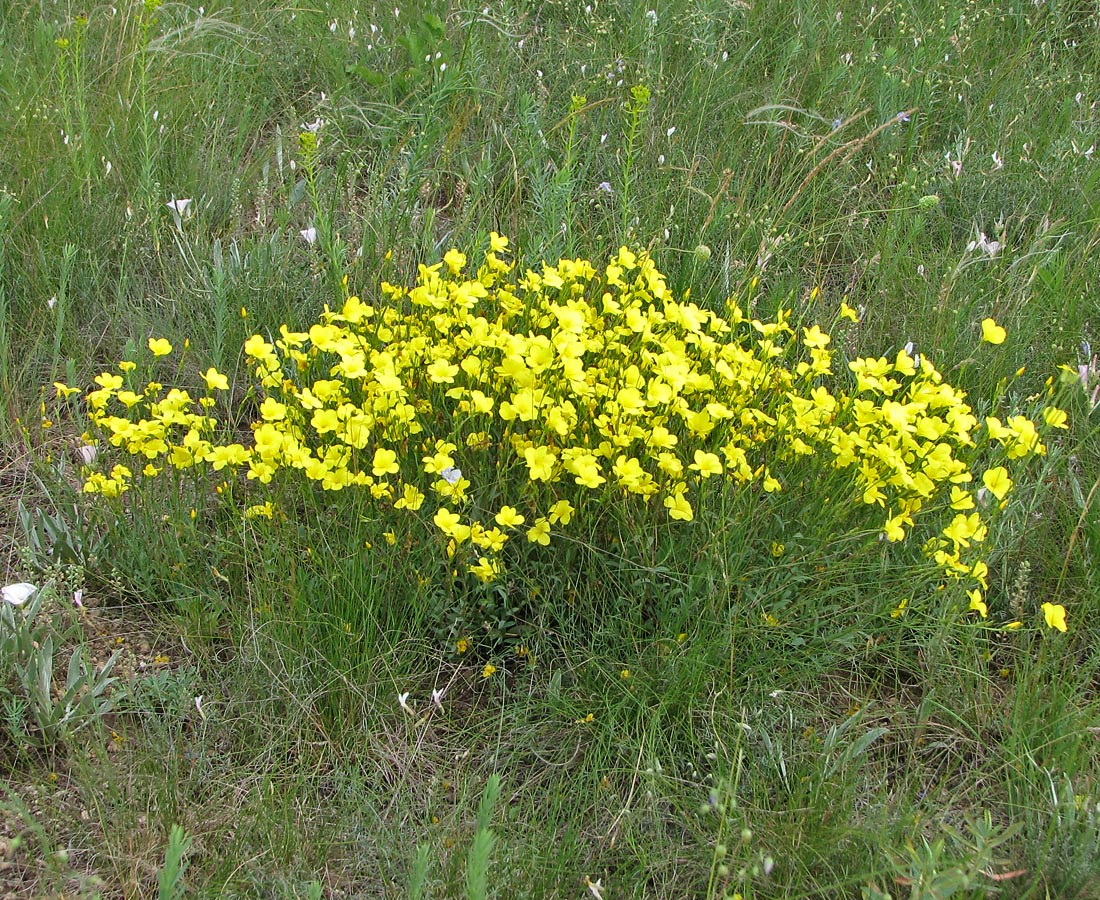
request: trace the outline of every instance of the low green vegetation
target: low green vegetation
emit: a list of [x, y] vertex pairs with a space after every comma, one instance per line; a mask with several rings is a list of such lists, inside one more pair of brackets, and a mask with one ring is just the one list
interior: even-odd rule
[[1100, 760], [1096, 754], [1100, 503], [1096, 285], [1100, 16], [1085, 4], [546, 3], [380, 7], [337, 0], [319, 9], [255, 0], [77, 6], [42, 0], [0, 8], [0, 419], [6, 574], [0, 621], [0, 893], [40, 897], [787, 898], [1091, 897], [1100, 892]]

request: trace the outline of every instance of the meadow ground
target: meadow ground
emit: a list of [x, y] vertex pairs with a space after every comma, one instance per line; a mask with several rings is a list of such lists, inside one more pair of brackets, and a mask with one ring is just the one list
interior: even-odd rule
[[442, 3], [37, 0], [0, 7], [0, 477], [5, 595], [0, 610], [0, 897], [902, 898], [1100, 897], [1100, 624], [1100, 380], [1096, 258], [1100, 240], [1100, 14], [1092, 3], [511, 0]]

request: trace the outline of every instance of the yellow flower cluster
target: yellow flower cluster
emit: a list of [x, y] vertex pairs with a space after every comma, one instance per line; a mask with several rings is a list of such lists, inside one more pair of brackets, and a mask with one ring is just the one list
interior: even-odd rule
[[[776, 492], [808, 463], [846, 475], [849, 489], [830, 502], [877, 510], [884, 540], [901, 541], [924, 515], [938, 526], [924, 546], [946, 573], [970, 587], [971, 608], [984, 615], [987, 570], [977, 551], [987, 532], [982, 500], [1005, 498], [1013, 483], [1004, 465], [976, 474], [966, 460], [989, 446], [1011, 461], [1045, 452], [1036, 423], [1023, 416], [978, 421], [962, 393], [943, 380], [930, 361], [900, 351], [892, 358], [859, 358], [835, 374], [829, 335], [817, 327], [794, 328], [785, 309], [768, 323], [747, 316], [730, 300], [725, 318], [672, 293], [651, 258], [623, 247], [601, 270], [578, 258], [516, 273], [507, 239], [494, 233], [480, 267], [470, 272], [466, 255], [453, 249], [437, 265], [422, 266], [412, 288], [382, 283], [377, 305], [353, 296], [303, 332], [281, 327], [278, 337], [251, 336], [243, 348], [256, 380], [248, 395], [258, 411], [249, 443], [220, 443], [212, 393], [228, 390], [227, 378], [211, 368], [203, 375], [204, 397], [153, 382], [136, 387], [132, 364], [100, 376], [86, 399], [91, 420], [111, 445], [145, 461], [144, 475], [153, 477], [164, 467], [241, 471], [264, 485], [283, 472], [330, 490], [359, 489], [383, 506], [432, 520], [450, 553], [481, 581], [493, 581], [503, 572], [502, 549], [518, 535], [545, 546], [594, 500], [637, 504], [655, 516], [690, 522], [704, 492], [717, 489]], [[116, 497], [131, 485], [132, 470], [120, 465], [108, 474], [89, 474], [84, 490]], [[167, 341], [153, 340], [153, 354], [171, 352]], [[1048, 425], [1064, 425], [1058, 410], [1045, 418]]]

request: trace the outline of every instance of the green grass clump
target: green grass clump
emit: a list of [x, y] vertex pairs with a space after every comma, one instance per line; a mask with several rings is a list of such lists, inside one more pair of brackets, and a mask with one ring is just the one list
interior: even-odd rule
[[[411, 289], [383, 283], [379, 308], [354, 296], [303, 332], [281, 326], [274, 344], [255, 334], [243, 346], [255, 377], [228, 413], [238, 429], [255, 411], [247, 443], [235, 442], [209, 413], [231, 386], [213, 366], [202, 375], [204, 397], [150, 380], [132, 359], [97, 377], [98, 388], [84, 397], [94, 428], [129, 458], [117, 463], [104, 451], [104, 471], [91, 471], [83, 491], [112, 499], [130, 492], [139, 464], [142, 501], [163, 509], [164, 497], [152, 483], [164, 472], [172, 495], [185, 474], [198, 496], [215, 479], [218, 505], [205, 498], [205, 516], [224, 521], [223, 503], [247, 517], [296, 517], [300, 483], [360, 496], [351, 502], [361, 518], [381, 523], [387, 546], [430, 541], [429, 519], [445, 552], [452, 596], [468, 575], [507, 594], [510, 568], [529, 582], [553, 536], [597, 548], [618, 536], [623, 555], [671, 561], [678, 551], [668, 523], [727, 517], [758, 519], [769, 495], [795, 489], [828, 523], [830, 540], [855, 539], [878, 518], [881, 538], [899, 544], [914, 533], [947, 577], [968, 589], [969, 609], [987, 617], [988, 564], [975, 555], [989, 528], [979, 507], [1003, 508], [1014, 482], [1003, 464], [975, 473], [979, 460], [1012, 461], [1047, 453], [1034, 422], [1020, 414], [978, 422], [962, 393], [946, 383], [930, 361], [899, 350], [895, 358], [856, 358], [847, 364], [855, 384], [835, 375], [831, 337], [816, 325], [795, 330], [782, 308], [773, 323], [747, 318], [731, 298], [726, 319], [672, 295], [652, 260], [624, 248], [600, 272], [587, 260], [563, 260], [513, 279], [507, 239], [495, 234], [475, 275], [458, 249], [421, 271]], [[699, 530], [712, 557], [694, 555], [701, 569], [732, 555], [719, 523], [701, 521]], [[1006, 331], [989, 318], [982, 324], [987, 343], [1004, 343]], [[1046, 604], [1047, 624], [1066, 630], [1064, 607]], [[469, 644], [473, 622], [452, 624], [451, 642]], [[1067, 413], [1048, 405], [1043, 422], [1065, 428]], [[169, 357], [172, 344], [150, 338], [153, 357]], [[263, 499], [276, 478], [286, 500]], [[242, 475], [254, 486], [240, 499]], [[924, 529], [929, 511], [941, 524]], [[838, 318], [857, 314], [843, 303]], [[560, 606], [560, 595], [539, 605]]]

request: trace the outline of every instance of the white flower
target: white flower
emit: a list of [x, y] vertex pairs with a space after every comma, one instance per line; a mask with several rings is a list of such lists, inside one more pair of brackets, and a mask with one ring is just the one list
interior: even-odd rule
[[675, 125], [666, 130], [666, 137], [671, 138], [675, 133], [677, 129]]
[[298, 232], [304, 241], [305, 240], [307, 244], [312, 245], [315, 243], [317, 235], [315, 227], [311, 226]]
[[431, 697], [431, 701], [434, 706], [442, 711], [442, 699], [446, 689], [433, 689]]
[[324, 121], [319, 117], [310, 123], [303, 123], [302, 128], [303, 131], [317, 134], [324, 125]]
[[998, 170], [1003, 168], [1004, 164], [1003, 160], [998, 151], [994, 151], [991, 158], [992, 158], [994, 170]]
[[597, 186], [597, 190], [607, 193], [613, 193], [612, 185], [607, 181], [603, 181]]
[[93, 465], [97, 456], [97, 448], [89, 444], [76, 447], [76, 453], [82, 463], [86, 465]]
[[194, 697], [194, 705], [201, 718], [205, 721], [206, 717], [206, 714], [203, 708], [204, 695], [198, 695]]
[[897, 121], [902, 123], [906, 123], [910, 121], [910, 117], [909, 113], [903, 111], [896, 114]]
[[995, 240], [989, 241], [983, 231], [979, 236], [978, 240], [969, 242], [967, 246], [968, 252], [977, 249], [982, 251], [992, 258], [998, 253], [1002, 246], [1000, 242]]
[[4, 601], [13, 606], [22, 606], [38, 590], [36, 586], [28, 583], [13, 583], [2, 588], [2, 596]]
[[399, 704], [402, 710], [408, 714], [414, 715], [414, 712], [407, 702], [410, 695], [410, 692], [406, 692], [399, 694], [398, 699]]
[[442, 478], [449, 484], [456, 484], [462, 477], [462, 473], [460, 469], [456, 467], [445, 467], [440, 473]]
[[650, 27], [656, 27], [658, 20], [658, 16], [656, 11], [652, 9], [646, 11], [645, 16]]
[[597, 900], [603, 900], [603, 896], [602, 892], [603, 888], [602, 883], [602, 878], [593, 881], [586, 877], [584, 878], [585, 884], [592, 896]]
[[192, 199], [176, 199], [174, 198], [165, 204], [173, 213], [182, 218], [189, 215], [192, 203]]
[[73, 593], [73, 604], [74, 608], [81, 609], [83, 608], [82, 598], [83, 594], [83, 589], [76, 589]]

